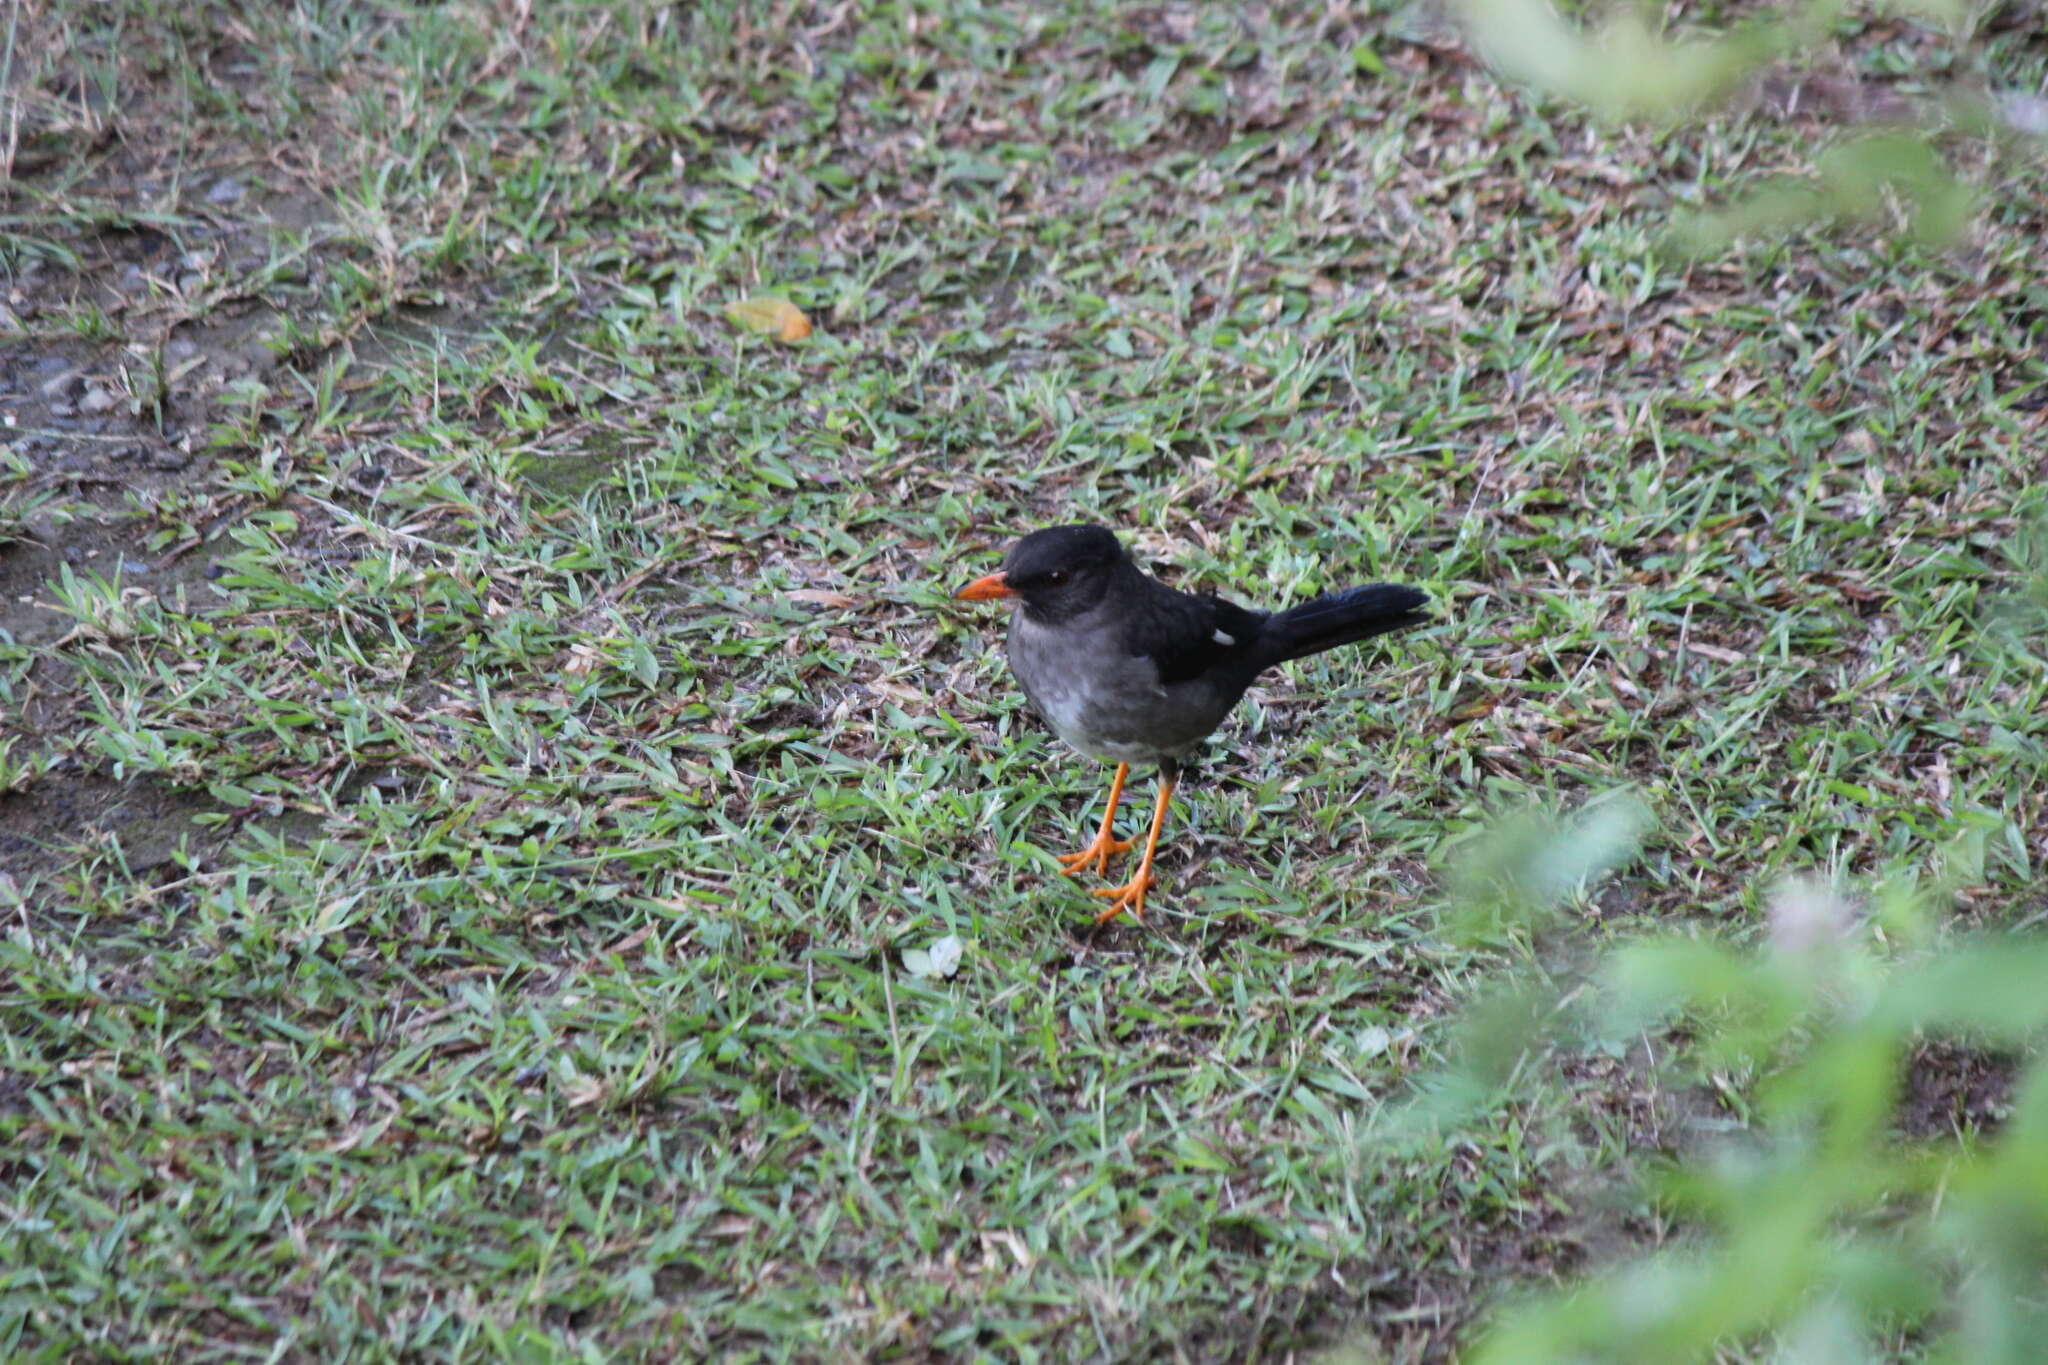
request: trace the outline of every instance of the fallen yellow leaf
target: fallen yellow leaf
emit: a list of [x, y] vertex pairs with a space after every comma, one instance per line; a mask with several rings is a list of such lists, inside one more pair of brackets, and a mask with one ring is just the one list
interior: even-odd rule
[[846, 594], [826, 589], [796, 589], [785, 594], [788, 599], [801, 603], [816, 605], [822, 607], [844, 609], [856, 606], [856, 600]]
[[786, 343], [798, 342], [811, 334], [812, 326], [806, 315], [789, 301], [780, 298], [763, 297], [741, 300], [728, 305], [726, 312], [729, 320], [751, 332], [762, 335], [771, 335]]
[[1499, 706], [1499, 697], [1483, 694], [1478, 696], [1458, 700], [1448, 713], [1450, 720], [1463, 722], [1484, 718], [1493, 712]]

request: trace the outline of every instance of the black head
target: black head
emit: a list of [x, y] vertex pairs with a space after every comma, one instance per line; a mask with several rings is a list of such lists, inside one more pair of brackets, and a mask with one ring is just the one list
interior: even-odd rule
[[1078, 616], [1100, 601], [1119, 569], [1128, 562], [1121, 544], [1110, 530], [1101, 526], [1077, 525], [1050, 528], [1031, 533], [1015, 543], [1006, 554], [1001, 572], [977, 581], [957, 595], [967, 599], [1020, 598], [1025, 612], [1036, 621], [1052, 623]]

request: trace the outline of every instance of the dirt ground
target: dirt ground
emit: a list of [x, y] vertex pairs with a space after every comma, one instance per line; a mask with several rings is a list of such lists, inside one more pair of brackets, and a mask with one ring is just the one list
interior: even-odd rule
[[[28, 103], [38, 118], [12, 160], [13, 202], [61, 205], [6, 253], [5, 311], [0, 311], [0, 420], [21, 466], [10, 492], [27, 514], [0, 532], [0, 637], [25, 650], [55, 644], [78, 627], [55, 607], [66, 574], [102, 578], [125, 600], [161, 599], [183, 612], [206, 612], [216, 553], [252, 500], [224, 485], [223, 462], [249, 459], [254, 438], [306, 409], [324, 357], [343, 345], [374, 359], [380, 343], [368, 318], [339, 329], [320, 321], [334, 226], [332, 206], [276, 149], [212, 141], [201, 164], [185, 162], [170, 92], [144, 83], [115, 111], [80, 87], [74, 106]], [[67, 849], [114, 833], [133, 871], [166, 865], [181, 848], [203, 859], [258, 811], [224, 806], [199, 789], [122, 776], [117, 767], [70, 755], [34, 781], [0, 793], [0, 864], [26, 874], [65, 860]], [[60, 658], [45, 653], [27, 672], [17, 708], [0, 717], [0, 741], [13, 734], [32, 748], [71, 729], [94, 700], [89, 684]]]

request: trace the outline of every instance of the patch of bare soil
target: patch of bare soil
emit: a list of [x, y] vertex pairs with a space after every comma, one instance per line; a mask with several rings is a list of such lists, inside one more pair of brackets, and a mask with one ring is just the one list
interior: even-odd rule
[[204, 793], [173, 790], [152, 781], [119, 781], [103, 773], [76, 771], [51, 773], [22, 790], [0, 796], [0, 864], [21, 879], [61, 871], [81, 847], [118, 841], [120, 858], [131, 872], [142, 873], [170, 864], [181, 848], [203, 858], [224, 840], [223, 826], [203, 827], [196, 817], [223, 809]]
[[[220, 144], [204, 166], [167, 153], [172, 124], [142, 90], [130, 110], [78, 108], [61, 118], [29, 98], [11, 176], [0, 187], [17, 227], [0, 238], [0, 444], [14, 459], [0, 494], [18, 515], [0, 522], [0, 646], [44, 652], [78, 627], [54, 591], [67, 574], [204, 611], [216, 546], [243, 506], [217, 479], [220, 460], [242, 456], [268, 423], [265, 410], [293, 394], [284, 366], [298, 341], [287, 316], [318, 306], [329, 205], [249, 149]], [[86, 698], [61, 656], [36, 655], [0, 723], [0, 741], [13, 740], [16, 759], [40, 753], [62, 760], [0, 795], [0, 866], [19, 879], [57, 871], [85, 845], [114, 840], [131, 870], [163, 863], [183, 841], [200, 847], [222, 836], [194, 825], [196, 815], [219, 808], [208, 796], [92, 770], [92, 755], [66, 752]]]
[[2013, 1089], [2022, 1065], [2016, 1058], [1947, 1040], [1924, 1041], [1906, 1060], [1896, 1115], [1896, 1131], [1907, 1139], [1935, 1142], [1992, 1135], [2010, 1113]]

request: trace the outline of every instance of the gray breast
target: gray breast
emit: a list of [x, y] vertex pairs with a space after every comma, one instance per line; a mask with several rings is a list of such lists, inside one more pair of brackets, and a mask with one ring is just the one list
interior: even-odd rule
[[1008, 662], [1034, 708], [1064, 742], [1086, 754], [1109, 761], [1149, 763], [1183, 755], [1195, 748], [1221, 722], [1231, 703], [1200, 681], [1162, 686], [1152, 660], [1128, 653], [1115, 630], [1088, 615], [1055, 628], [1037, 624], [1020, 609], [1014, 614], [1008, 644]]

